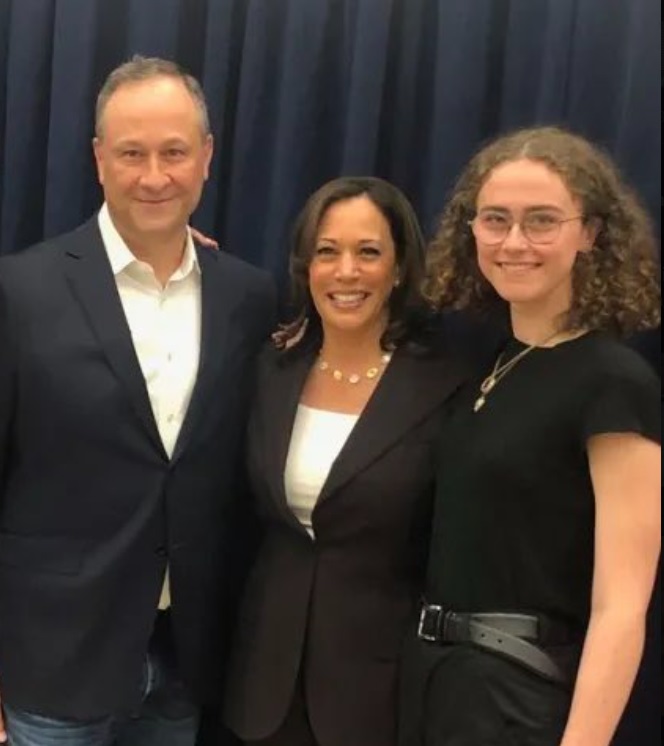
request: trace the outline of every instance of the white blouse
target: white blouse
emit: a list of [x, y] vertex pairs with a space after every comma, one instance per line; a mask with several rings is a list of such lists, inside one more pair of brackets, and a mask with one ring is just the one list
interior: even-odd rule
[[327, 477], [332, 466], [360, 415], [340, 413], [313, 408], [299, 404], [292, 431], [285, 469], [284, 479], [287, 502], [294, 515], [313, 538], [312, 513]]

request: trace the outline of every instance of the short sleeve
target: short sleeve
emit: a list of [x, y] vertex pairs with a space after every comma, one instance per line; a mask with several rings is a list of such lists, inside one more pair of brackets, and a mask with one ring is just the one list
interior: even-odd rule
[[584, 443], [590, 436], [608, 433], [636, 433], [661, 444], [661, 384], [655, 373], [648, 368], [646, 364], [639, 361], [640, 365], [635, 365], [634, 369], [604, 376], [595, 385], [589, 395], [586, 407], [583, 412], [582, 429]]

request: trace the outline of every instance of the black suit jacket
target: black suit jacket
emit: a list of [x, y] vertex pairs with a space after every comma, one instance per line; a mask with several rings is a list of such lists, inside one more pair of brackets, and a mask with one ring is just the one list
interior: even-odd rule
[[288, 711], [299, 674], [304, 682], [310, 719], [319, 742], [359, 746], [389, 746], [396, 741], [396, 687], [400, 646], [417, 600], [427, 543], [434, 472], [433, 463], [440, 407], [462, 382], [462, 374], [448, 358], [419, 358], [398, 350], [332, 467], [313, 514], [314, 543], [287, 506], [283, 477], [291, 431], [301, 391], [313, 358], [304, 354], [289, 362], [280, 361], [280, 355], [269, 349], [262, 358], [248, 435], [248, 454], [251, 480], [265, 532], [260, 551], [248, 581], [234, 641], [226, 703], [226, 723], [244, 739], [258, 739], [275, 732]]
[[199, 373], [172, 460], [164, 452], [97, 222], [95, 218], [72, 233], [0, 261], [0, 692], [6, 702], [27, 710], [61, 717], [92, 718], [134, 706], [166, 565], [170, 566], [173, 626], [181, 671], [194, 696], [205, 702], [219, 692], [224, 643], [237, 582], [236, 551], [240, 546], [241, 444], [255, 355], [273, 322], [273, 292], [270, 280], [260, 271], [222, 253], [198, 249], [202, 280], [202, 325]]

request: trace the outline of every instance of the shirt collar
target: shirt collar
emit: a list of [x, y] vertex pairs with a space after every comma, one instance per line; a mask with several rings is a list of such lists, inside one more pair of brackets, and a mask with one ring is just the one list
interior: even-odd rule
[[[113, 273], [116, 277], [122, 273], [134, 264], [144, 264], [133, 254], [116, 228], [113, 222], [106, 202], [103, 203], [98, 215], [98, 223], [100, 231]], [[185, 247], [181, 264], [171, 276], [171, 280], [185, 279], [193, 270], [200, 274], [200, 267], [190, 230], [187, 226], [187, 235]]]

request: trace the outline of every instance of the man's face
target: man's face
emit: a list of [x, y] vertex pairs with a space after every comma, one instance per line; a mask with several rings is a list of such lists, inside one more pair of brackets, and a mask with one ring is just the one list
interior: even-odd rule
[[174, 78], [158, 77], [149, 80], [121, 85], [110, 97], [103, 112], [99, 135], [93, 142], [99, 180], [115, 227], [131, 249], [132, 243], [176, 240], [182, 237], [191, 214], [198, 204], [204, 183], [207, 178], [212, 151], [212, 137], [204, 133], [200, 110], [182, 82]]

